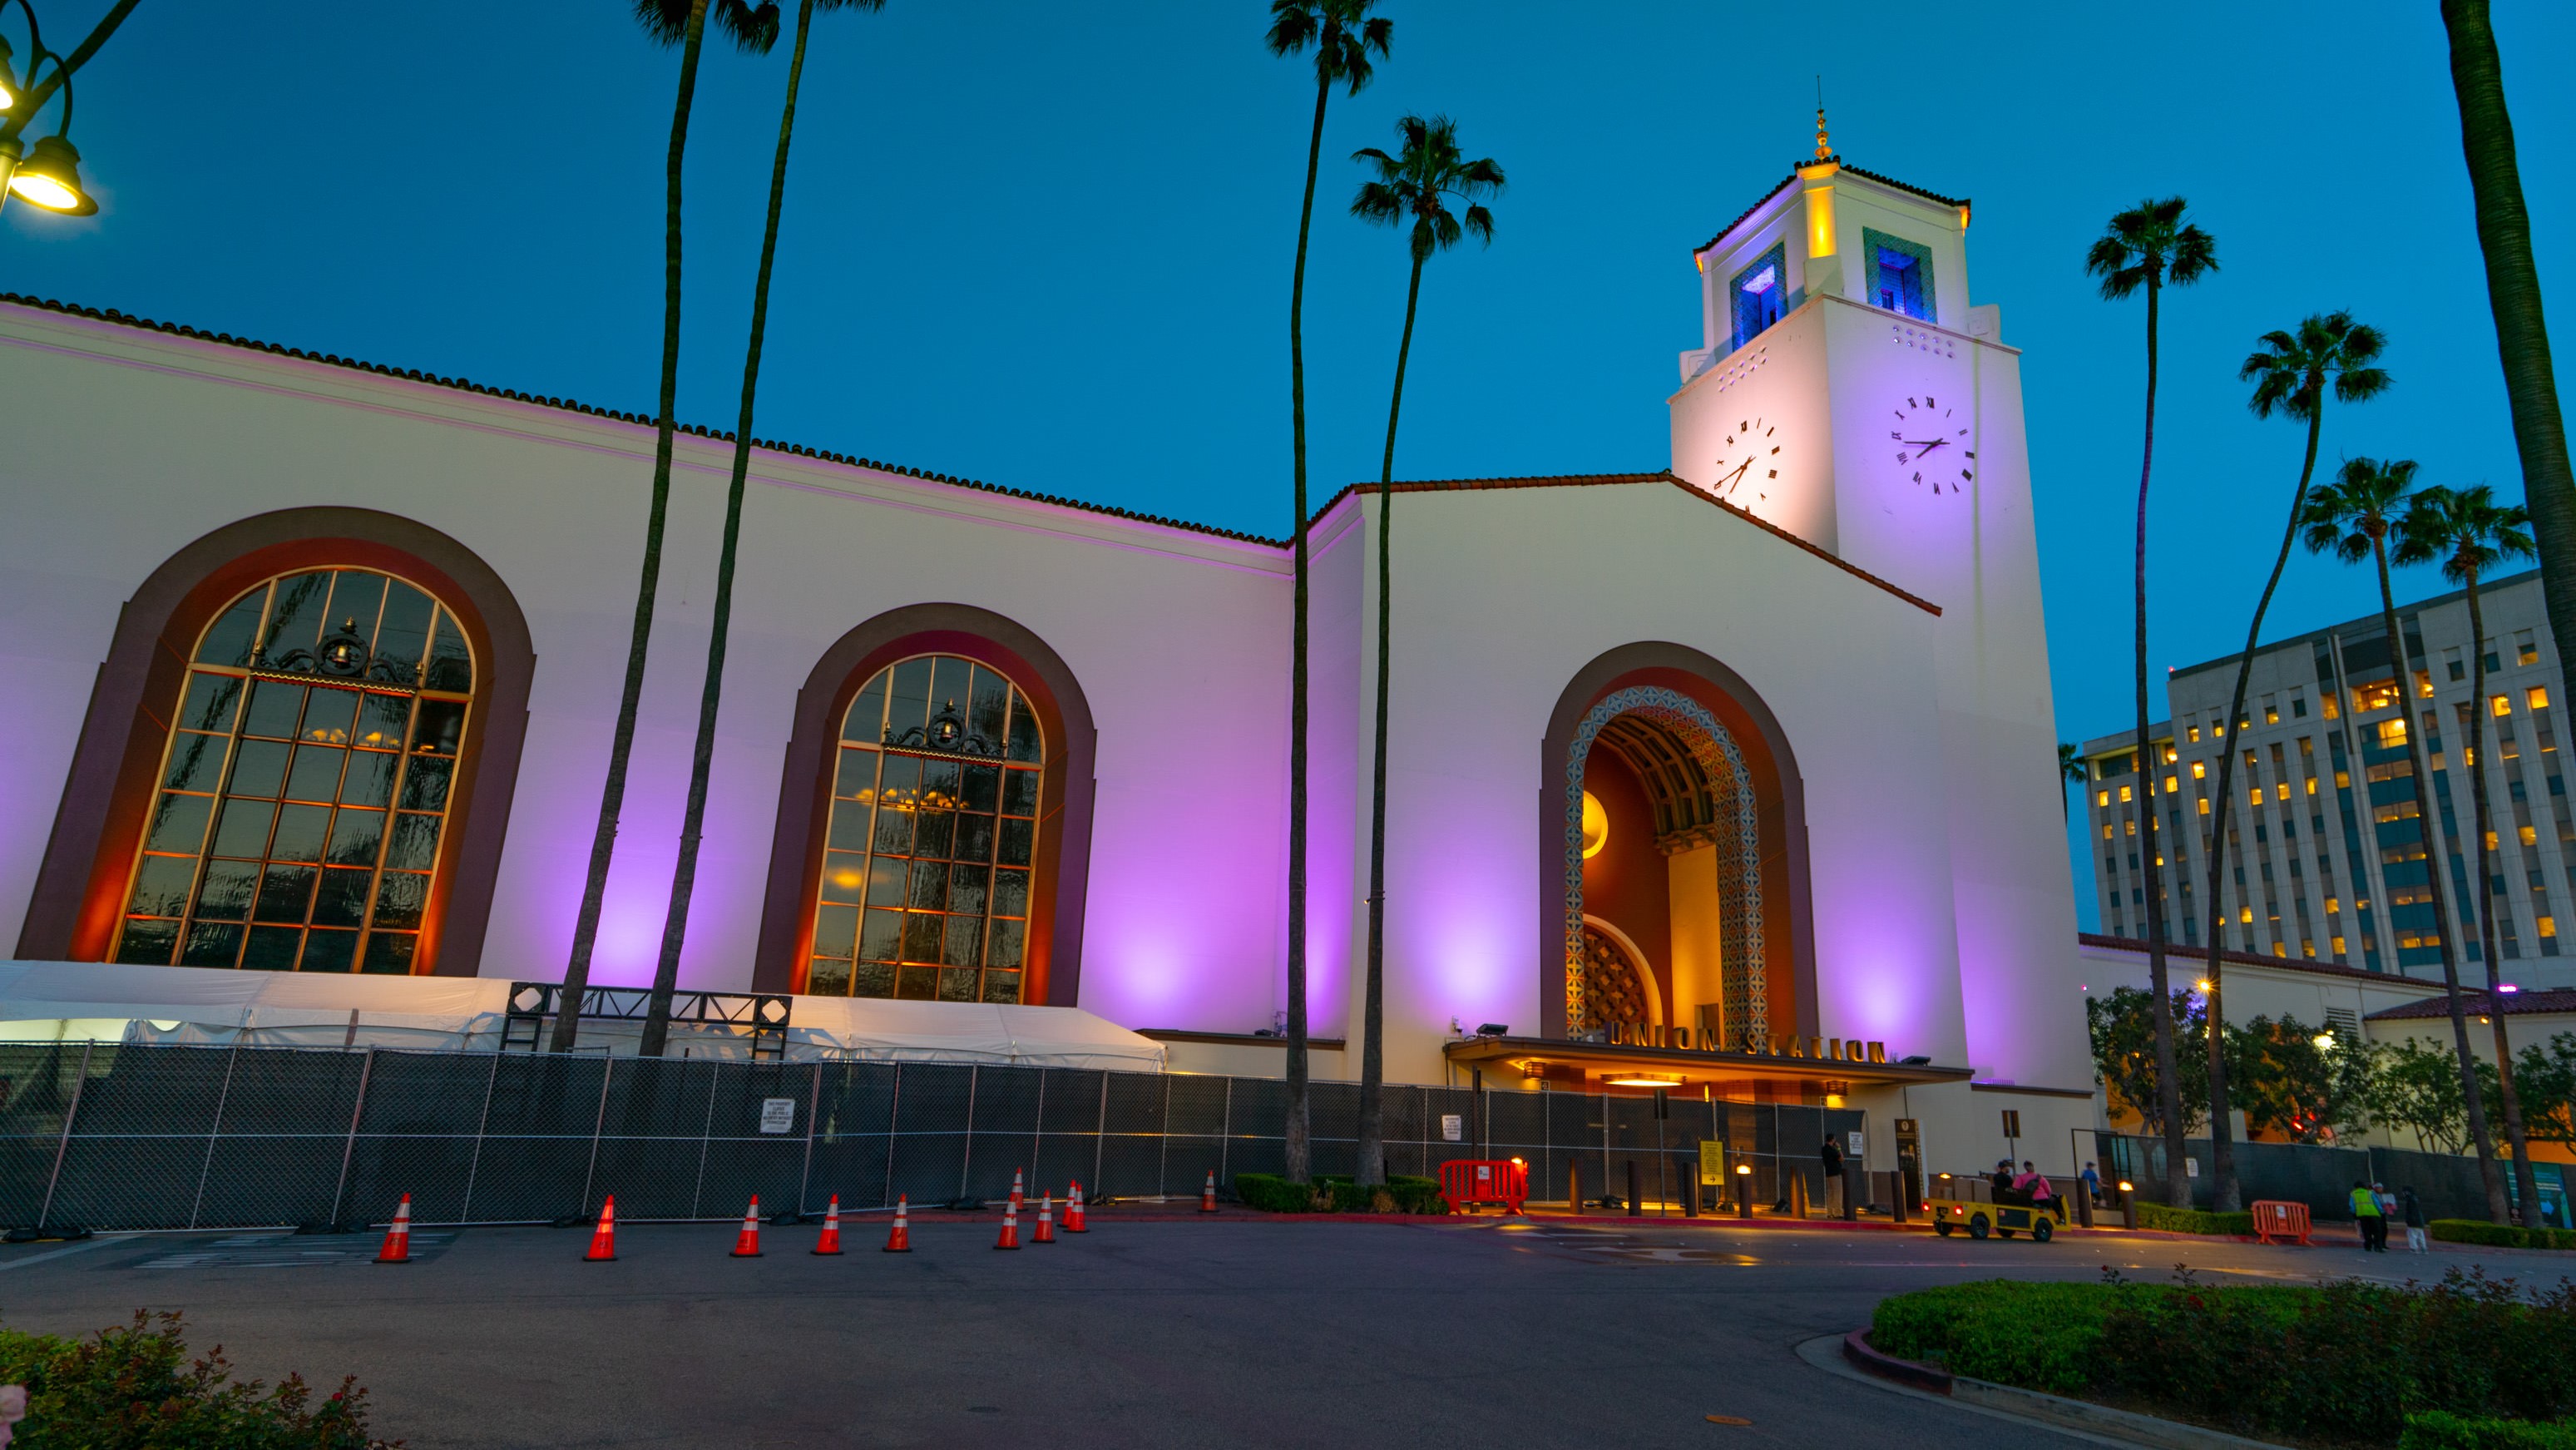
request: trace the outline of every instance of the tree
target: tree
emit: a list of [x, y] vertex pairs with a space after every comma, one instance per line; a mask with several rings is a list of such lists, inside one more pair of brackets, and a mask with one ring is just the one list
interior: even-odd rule
[[[2134, 694], [2142, 859], [2148, 864], [2147, 937], [2159, 1091], [2174, 1094], [2178, 1079], [2173, 1057], [2174, 1036], [2167, 1010], [2169, 983], [2164, 869], [2159, 844], [2155, 781], [2160, 772], [2150, 732], [2146, 539], [2148, 494], [2152, 470], [2161, 294], [2166, 285], [2187, 286], [2218, 268], [2214, 238], [2183, 218], [2188, 204], [2179, 196], [2148, 201], [2114, 216], [2086, 253], [2085, 272], [2099, 278], [2104, 300], [2123, 300], [2143, 289], [2146, 301], [2146, 379], [2142, 458], [2135, 531]], [[2158, 1107], [2166, 1141], [2168, 1202], [2188, 1203], [2181, 1107], [2169, 1098]]]
[[2081, 788], [2088, 781], [2088, 767], [2080, 757], [2077, 745], [2067, 742], [2058, 742], [2058, 764], [2062, 817], [2070, 817], [2070, 810], [2066, 798], [2066, 787], [2069, 782]]
[[672, 469], [682, 293], [682, 168], [704, 30], [710, 13], [741, 52], [764, 55], [777, 39], [779, 15], [775, 4], [750, 5], [744, 0], [635, 0], [634, 17], [657, 44], [681, 46], [682, 58], [666, 160], [664, 328], [654, 466], [643, 557], [622, 689], [590, 858], [563, 984], [561, 1005], [550, 1045], [555, 1052], [571, 1051], [576, 1038], [624, 796], [656, 602]]
[[[2571, 469], [2514, 140], [2487, 0], [2444, 0], [2440, 7], [2449, 40], [2451, 70], [2497, 342], [2539, 560], [2546, 610], [2554, 640], [2576, 641], [2576, 472]], [[2566, 656], [2561, 653], [2562, 693], [2576, 697], [2565, 685]]]
[[[1435, 252], [1449, 249], [1469, 233], [1490, 245], [1494, 218], [1481, 199], [1497, 194], [1506, 185], [1503, 170], [1489, 158], [1469, 159], [1461, 153], [1451, 118], [1406, 115], [1396, 125], [1402, 144], [1398, 156], [1365, 147], [1353, 156], [1372, 165], [1377, 175], [1362, 184], [1350, 208], [1352, 215], [1375, 224], [1400, 227], [1409, 219], [1410, 278], [1392, 389], [1379, 495], [1377, 645], [1374, 756], [1357, 1182], [1367, 1187], [1383, 1183], [1383, 980], [1391, 626], [1391, 529], [1392, 471], [1402, 395], [1424, 266]], [[1452, 199], [1465, 204], [1461, 212], [1450, 211]]]
[[2223, 1037], [2236, 1104], [2245, 1113], [2250, 1135], [2272, 1131], [2293, 1142], [2315, 1143], [2370, 1126], [2367, 1103], [2376, 1044], [2342, 1039], [2285, 1015], [2278, 1020], [2258, 1015], [2242, 1028], [2229, 1028]]
[[1367, 14], [1377, 0], [1272, 0], [1267, 46], [1274, 55], [1290, 57], [1313, 47], [1316, 94], [1292, 283], [1289, 331], [1292, 396], [1293, 503], [1292, 545], [1293, 563], [1291, 718], [1287, 914], [1287, 1103], [1284, 1151], [1286, 1174], [1292, 1182], [1307, 1183], [1311, 1177], [1306, 959], [1306, 913], [1309, 696], [1309, 554], [1304, 376], [1302, 350], [1302, 301], [1312, 212], [1328, 98], [1336, 83], [1354, 96], [1374, 78], [1370, 54], [1388, 55], [1392, 21]]
[[2408, 459], [2384, 464], [2366, 457], [2354, 457], [2344, 464], [2335, 481], [2316, 490], [2303, 517], [2305, 543], [2312, 553], [2331, 553], [2349, 564], [2368, 559], [2375, 564], [2387, 648], [2400, 715], [2379, 727], [2383, 746], [2393, 735], [2407, 747], [2411, 788], [2425, 850], [2426, 889], [2445, 980], [2448, 1007], [2456, 1041], [2456, 1066], [2494, 1222], [2507, 1222], [2507, 1205], [2482, 1107], [2468, 1079], [2473, 1071], [2459, 982], [2458, 945], [2446, 904], [2445, 851], [2425, 759], [2423, 733], [2416, 728], [2405, 638], [2399, 628], [2389, 578], [2390, 537], [2415, 483], [2417, 464]]
[[[2496, 888], [2495, 833], [2484, 736], [2486, 712], [2486, 655], [2480, 587], [2481, 574], [2504, 560], [2528, 558], [2533, 550], [2526, 507], [2497, 505], [2491, 488], [2483, 484], [2459, 490], [2434, 485], [2417, 491], [2400, 525], [2401, 541], [2393, 557], [2399, 565], [2439, 562], [2445, 579], [2464, 588], [2471, 629], [2472, 689], [2467, 711], [2468, 749], [2463, 760], [2472, 788], [2477, 889], [2462, 914], [2476, 910], [2491, 1006], [2501, 1001], [2494, 907], [2503, 898]], [[2491, 1010], [2499, 1080], [2498, 1095], [2526, 1226], [2536, 1223], [2538, 1199], [2522, 1111], [2515, 1092], [2505, 1016]]]
[[817, 9], [879, 11], [885, 0], [800, 0], [770, 185], [764, 233], [756, 274], [705, 673], [678, 857], [640, 1052], [650, 1057], [663, 1055], [699, 853], [727, 650], [738, 542], [752, 445], [755, 401], [796, 106], [813, 16]]
[[[2239, 379], [2256, 384], [2247, 404], [2259, 419], [2282, 413], [2307, 425], [2303, 461], [2274, 563], [2253, 611], [2224, 724], [2216, 778], [2216, 806], [2206, 852], [2208, 929], [2204, 969], [2213, 1013], [2223, 1021], [2224, 872], [2234, 851], [2232, 782], [2252, 665], [2264, 619], [2294, 546], [2318, 454], [2327, 395], [2347, 404], [2367, 401], [2389, 387], [2389, 375], [2374, 365], [2385, 343], [2377, 329], [2355, 323], [2348, 311], [2305, 317], [2294, 330], [2268, 332], [2240, 367]], [[2212, 1041], [2210, 1078], [2214, 1210], [2234, 1211], [2242, 1205], [2228, 1121], [2227, 1065], [2219, 1042]]]
[[[2466, 1127], [2469, 1107], [2464, 1080], [2473, 1074], [2463, 1071], [2460, 1058], [2450, 1051], [2407, 1037], [2386, 1053], [2372, 1076], [2367, 1109], [2383, 1126], [2407, 1128], [2416, 1135], [2419, 1145], [2438, 1152], [2460, 1153], [2471, 1139]], [[2480, 1153], [2480, 1160], [2492, 1174], [2492, 1157]]]
[[[2114, 1116], [2130, 1112], [2142, 1119], [2149, 1134], [2165, 1134], [2167, 1111], [2185, 1115], [2173, 1121], [2184, 1132], [2198, 1125], [2206, 1096], [2199, 1089], [2206, 1055], [2195, 1051], [2171, 1056], [2160, 1050], [2159, 1035], [2169, 1032], [2196, 1046], [2205, 1036], [2207, 1017], [2202, 1003], [2190, 992], [2173, 992], [2160, 1013], [2149, 991], [2123, 986], [2104, 997], [2089, 997], [2086, 1002], [2087, 1023], [2098, 1078], [2109, 1091]], [[2163, 1066], [2175, 1062], [2185, 1079], [2171, 1091]], [[2169, 1153], [2182, 1134], [2168, 1135]], [[2173, 1202], [2190, 1202], [2186, 1192]]]
[[2546, 1046], [2528, 1043], [2517, 1056], [2513, 1075], [2532, 1138], [2576, 1147], [2576, 1034], [2557, 1033]]

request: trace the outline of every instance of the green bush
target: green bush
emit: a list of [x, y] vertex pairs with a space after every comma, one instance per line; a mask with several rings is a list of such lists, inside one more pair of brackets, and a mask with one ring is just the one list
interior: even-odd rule
[[2209, 1235], [2251, 1235], [2254, 1231], [2251, 1211], [2217, 1213], [2137, 1201], [2134, 1205], [2137, 1214], [2136, 1226], [2141, 1229]]
[[[2512, 1282], [2454, 1270], [2430, 1288], [2345, 1281], [2314, 1286], [2200, 1286], [2186, 1271], [2174, 1285], [2133, 1285], [2109, 1273], [2101, 1284], [1979, 1283], [1888, 1298], [1873, 1313], [1872, 1342], [1886, 1353], [1940, 1363], [1955, 1373], [2056, 1393], [2086, 1394], [2248, 1434], [2386, 1445], [2415, 1417], [2434, 1411], [2535, 1427], [2576, 1413], [2576, 1284], [2528, 1295]], [[2420, 1446], [2422, 1450], [2576, 1450], [2576, 1445], [2485, 1442]]]
[[192, 1361], [183, 1340], [179, 1315], [137, 1312], [131, 1323], [80, 1340], [0, 1330], [0, 1382], [26, 1385], [29, 1417], [18, 1426], [13, 1444], [24, 1450], [152, 1450], [367, 1450], [387, 1444], [369, 1435], [364, 1391], [345, 1378], [338, 1390], [321, 1398], [297, 1375], [271, 1387], [259, 1381], [235, 1382], [220, 1348]]
[[2576, 1249], [2576, 1231], [2541, 1228], [2527, 1229], [2475, 1220], [2437, 1219], [2429, 1224], [2429, 1236], [2436, 1240], [2487, 1246], [2545, 1249]]
[[[1357, 1213], [1384, 1211], [1406, 1214], [1442, 1214], [1449, 1211], [1435, 1179], [1392, 1174], [1383, 1189], [1363, 1189], [1347, 1176], [1320, 1175], [1311, 1187], [1300, 1187], [1280, 1175], [1247, 1173], [1235, 1175], [1234, 1184], [1238, 1197], [1248, 1206], [1268, 1212], [1291, 1213], [1320, 1212]], [[1377, 1206], [1377, 1197], [1383, 1192], [1390, 1206], [1382, 1211]]]
[[2399, 1443], [2400, 1450], [2576, 1450], [2576, 1424], [2565, 1422], [2538, 1423], [2492, 1418], [2471, 1418], [2438, 1411], [2409, 1416]]

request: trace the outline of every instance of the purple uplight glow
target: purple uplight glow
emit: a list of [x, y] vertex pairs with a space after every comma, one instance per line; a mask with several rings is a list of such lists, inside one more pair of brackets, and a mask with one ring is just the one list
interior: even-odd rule
[[2515, 993], [2521, 989], [2515, 984], [2509, 983], [2503, 983], [2498, 986], [2497, 990], [2501, 993]]

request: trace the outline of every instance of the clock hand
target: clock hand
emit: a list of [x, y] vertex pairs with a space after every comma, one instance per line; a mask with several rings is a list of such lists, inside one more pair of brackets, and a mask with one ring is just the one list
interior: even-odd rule
[[1905, 440], [1906, 446], [1915, 448], [1927, 453], [1934, 448], [1948, 445], [1951, 440], [1946, 439], [1922, 440]]

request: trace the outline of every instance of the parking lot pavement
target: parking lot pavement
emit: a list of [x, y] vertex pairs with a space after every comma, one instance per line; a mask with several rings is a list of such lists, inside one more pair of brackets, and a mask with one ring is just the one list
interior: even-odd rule
[[[1013, 1253], [995, 1252], [990, 1224], [915, 1224], [912, 1255], [879, 1253], [880, 1230], [851, 1232], [843, 1258], [811, 1257], [812, 1228], [767, 1230], [764, 1258], [733, 1260], [727, 1225], [628, 1225], [615, 1264], [582, 1263], [583, 1230], [422, 1228], [409, 1266], [373, 1265], [371, 1241], [272, 1234], [149, 1235], [0, 1250], [0, 1322], [22, 1329], [83, 1333], [145, 1308], [185, 1310], [197, 1346], [222, 1342], [244, 1375], [358, 1376], [372, 1391], [378, 1432], [419, 1447], [941, 1445], [1002, 1438], [1051, 1446], [1584, 1446], [1804, 1446], [1902, 1439], [1908, 1450], [1991, 1450], [1995, 1422], [1828, 1376], [1796, 1358], [1799, 1341], [1860, 1326], [1883, 1294], [1988, 1276], [2091, 1278], [2105, 1265], [2157, 1279], [2181, 1261], [2210, 1276], [2430, 1278], [2468, 1254], [2383, 1255], [2071, 1234], [2046, 1244], [1681, 1225], [1422, 1220], [1382, 1225], [1231, 1220], [1120, 1224]], [[2576, 1259], [2480, 1251], [2490, 1269], [2552, 1281]]]

